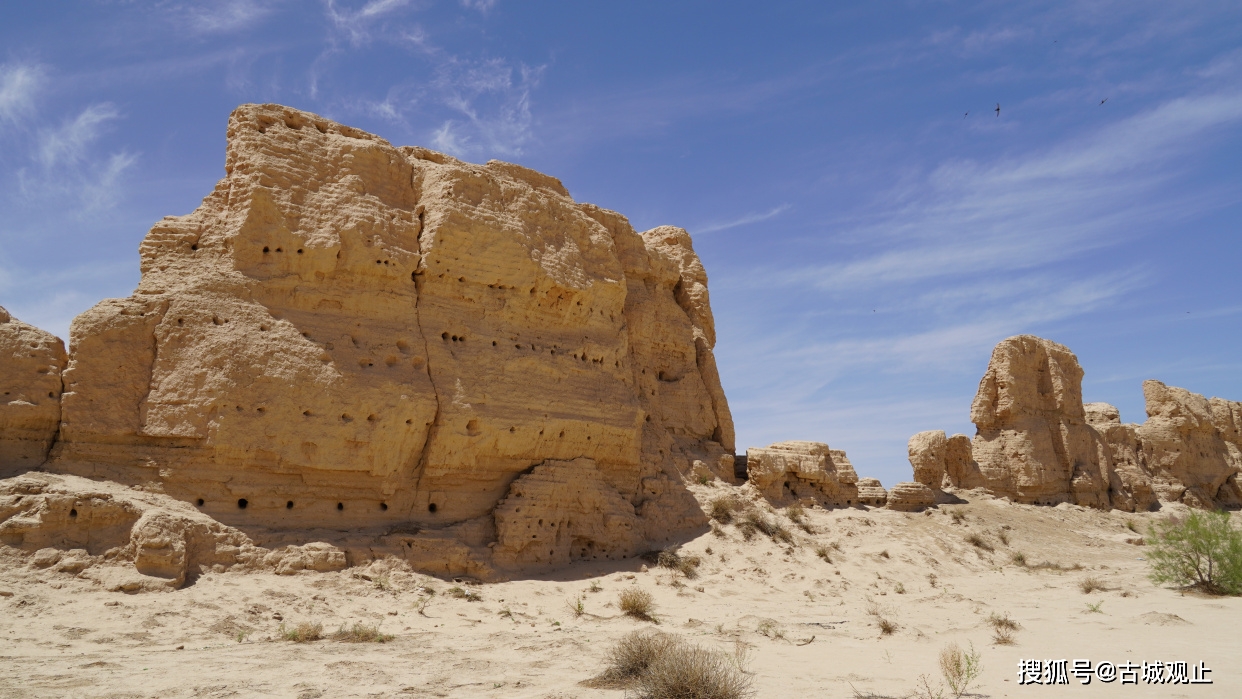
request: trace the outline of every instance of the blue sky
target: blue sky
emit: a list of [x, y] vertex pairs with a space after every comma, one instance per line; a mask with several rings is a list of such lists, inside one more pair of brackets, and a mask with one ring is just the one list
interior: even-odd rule
[[924, 428], [973, 433], [968, 407], [994, 343], [1012, 334], [1033, 333], [1067, 344], [1085, 365], [1084, 398], [1115, 403], [1127, 422], [1144, 419], [1141, 380], [1155, 378], [1205, 394], [1242, 400], [1242, 7], [1236, 2], [673, 2], [577, 3], [531, 0], [129, 1], [5, 3], [0, 12], [0, 306], [63, 337], [73, 316], [103, 298], [129, 295], [138, 280], [137, 244], [155, 220], [191, 211], [221, 176], [227, 114], [241, 102], [281, 102], [377, 133], [396, 144], [422, 144], [477, 162], [498, 157], [558, 176], [576, 198], [620, 211], [640, 230], [667, 223], [688, 228], [707, 267], [719, 333], [718, 360], [742, 447], [808, 438], [846, 449], [859, 471], [891, 483], [910, 478], [904, 443]]

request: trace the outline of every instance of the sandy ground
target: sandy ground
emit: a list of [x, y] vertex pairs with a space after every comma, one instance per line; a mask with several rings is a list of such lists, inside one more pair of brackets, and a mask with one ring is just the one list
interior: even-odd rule
[[[981, 498], [919, 514], [859, 509], [807, 510], [808, 534], [784, 519], [797, 544], [781, 545], [762, 535], [746, 542], [734, 525], [687, 543], [681, 551], [704, 559], [694, 580], [636, 558], [606, 567], [583, 564], [542, 577], [495, 584], [446, 581], [410, 573], [388, 562], [338, 573], [266, 574], [209, 574], [179, 592], [130, 595], [105, 592], [85, 580], [36, 568], [14, 550], [0, 551], [0, 697], [624, 697], [624, 691], [585, 688], [578, 683], [601, 671], [603, 653], [612, 642], [633, 629], [656, 628], [731, 654], [744, 648], [757, 697], [908, 696], [923, 673], [937, 684], [939, 651], [950, 642], [978, 650], [985, 670], [973, 696], [1242, 697], [1242, 599], [1209, 597], [1156, 587], [1146, 579], [1145, 546], [1130, 543], [1156, 514], [1103, 513], [1070, 506], [1034, 507]], [[1018, 685], [1019, 659], [1063, 659], [1113, 662], [1184, 661], [1209, 667], [1212, 684], [1078, 684], [1055, 687]], [[281, 640], [280, 627], [305, 621], [322, 623], [326, 633], [360, 621], [393, 636], [387, 643], [348, 643], [329, 639], [300, 644]], [[655, 596], [658, 625], [624, 616], [617, 609], [617, 593], [635, 584]], [[987, 617], [1006, 614], [1020, 625], [1012, 645], [998, 645]], [[702, 500], [727, 492], [726, 487], [694, 487]], [[1085, 578], [1096, 578], [1105, 589], [1084, 594], [1079, 587]], [[451, 597], [454, 586], [479, 595], [479, 601]], [[1030, 567], [1045, 560], [1077, 571]], [[880, 632], [881, 617], [897, 626], [890, 635]], [[1011, 562], [1015, 551], [1026, 555], [1027, 567]], [[994, 552], [969, 543], [972, 534]]]

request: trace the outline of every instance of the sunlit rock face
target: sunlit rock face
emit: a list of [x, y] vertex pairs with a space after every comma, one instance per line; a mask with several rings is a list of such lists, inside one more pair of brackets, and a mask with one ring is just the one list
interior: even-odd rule
[[[393, 146], [374, 135], [279, 105], [243, 105], [229, 119], [224, 178], [193, 213], [157, 222], [140, 246], [142, 280], [132, 297], [103, 301], [73, 321], [59, 436], [49, 470], [156, 487], [228, 524], [276, 529], [384, 529], [399, 533], [408, 556], [432, 560], [457, 550], [448, 571], [491, 567], [498, 525], [508, 533], [528, 524], [528, 510], [494, 520], [496, 506], [529, 493], [582, 533], [540, 560], [625, 555], [704, 527], [706, 520], [681, 481], [696, 461], [731, 474], [734, 429], [713, 356], [715, 336], [704, 270], [685, 231], [667, 226], [638, 234], [620, 214], [574, 201], [557, 179], [508, 163], [469, 164], [422, 148]], [[513, 542], [501, 546], [505, 568], [520, 568], [532, 560]], [[549, 494], [574, 492], [586, 498], [577, 509], [560, 507]], [[626, 522], [628, 534], [602, 533], [614, 522]], [[566, 481], [589, 474], [586, 491]]]

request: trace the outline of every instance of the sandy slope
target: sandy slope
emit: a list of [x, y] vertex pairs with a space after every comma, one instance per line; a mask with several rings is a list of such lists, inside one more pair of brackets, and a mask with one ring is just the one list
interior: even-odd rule
[[[618, 614], [617, 592], [634, 584], [655, 594], [660, 628], [733, 654], [739, 641], [748, 651], [758, 697], [906, 696], [921, 673], [938, 680], [937, 655], [946, 643], [973, 644], [985, 664], [979, 696], [1063, 696], [1242, 697], [1242, 599], [1206, 597], [1157, 588], [1145, 579], [1144, 547], [1125, 542], [1137, 536], [1124, 526], [1165, 515], [1095, 512], [1071, 506], [1039, 508], [983, 498], [918, 514], [856, 509], [807, 511], [814, 534], [795, 531], [797, 546], [778, 545], [761, 535], [747, 543], [732, 525], [683, 546], [705, 559], [694, 581], [635, 559], [608, 567], [581, 565], [541, 578], [486, 585], [459, 584], [483, 597], [480, 602], [450, 597], [453, 581], [435, 580], [383, 564], [336, 573], [210, 574], [177, 593], [130, 595], [104, 592], [83, 579], [30, 567], [27, 559], [8, 549], [0, 560], [0, 697], [303, 697], [386, 696], [623, 697], [620, 691], [583, 688], [579, 683], [599, 671], [606, 646], [629, 630], [652, 626]], [[1119, 685], [1017, 686], [1017, 665], [1020, 658], [1206, 662], [1212, 685]], [[327, 632], [361, 620], [395, 636], [389, 643], [352, 644], [327, 639], [303, 645], [277, 640], [280, 624], [320, 621]], [[1014, 645], [995, 645], [986, 617], [1006, 613], [1021, 625]], [[1010, 562], [1017, 550], [1032, 564], [1045, 560], [1082, 570], [1034, 570]], [[1091, 576], [1109, 589], [1083, 594], [1078, 584]], [[871, 611], [897, 624], [895, 633], [883, 636]], [[974, 533], [996, 550], [990, 553], [965, 541]], [[694, 486], [703, 501], [727, 490]], [[586, 612], [578, 617], [570, 607], [580, 595]], [[816, 555], [816, 546], [825, 546], [831, 564]], [[438, 591], [419, 613], [428, 588]]]

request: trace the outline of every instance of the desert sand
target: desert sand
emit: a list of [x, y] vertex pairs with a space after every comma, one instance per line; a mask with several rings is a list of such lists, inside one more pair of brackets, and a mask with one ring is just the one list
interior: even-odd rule
[[[740, 647], [758, 697], [908, 696], [921, 674], [939, 682], [938, 652], [950, 642], [979, 651], [984, 670], [975, 695], [996, 697], [1043, 696], [1236, 697], [1242, 677], [1235, 660], [1242, 656], [1242, 601], [1160, 588], [1148, 581], [1139, 530], [1181, 506], [1143, 514], [1093, 510], [1073, 505], [1040, 507], [966, 493], [969, 502], [913, 513], [862, 507], [806, 510], [807, 533], [776, 511], [795, 541], [784, 545], [760, 534], [747, 542], [733, 524], [687, 542], [680, 553], [703, 558], [694, 580], [642, 558], [576, 564], [549, 574], [490, 584], [417, 575], [395, 558], [337, 572], [207, 574], [181, 590], [130, 595], [106, 591], [71, 574], [38, 569], [11, 550], [0, 568], [1, 695], [7, 697], [297, 697], [388, 696], [622, 697], [625, 693], [579, 685], [602, 670], [604, 649], [630, 630], [651, 627], [733, 655]], [[1019, 659], [1205, 662], [1212, 684], [1150, 685], [1099, 682], [1051, 687], [1017, 685]], [[288, 642], [279, 631], [302, 622], [322, 623], [325, 634], [361, 622], [392, 636], [386, 643]], [[654, 595], [656, 624], [620, 614], [616, 595], [634, 585]], [[1011, 646], [996, 644], [990, 615], [1006, 616], [1018, 624]], [[728, 492], [749, 491], [749, 486], [690, 486], [703, 504]], [[1087, 578], [1098, 580], [1103, 590], [1081, 592]], [[892, 634], [881, 633], [881, 617], [896, 625]], [[453, 587], [479, 598], [453, 598]], [[1026, 557], [1025, 567], [1011, 560], [1018, 551]], [[974, 534], [990, 551], [967, 541]], [[1044, 561], [1066, 569], [1039, 568]]]

